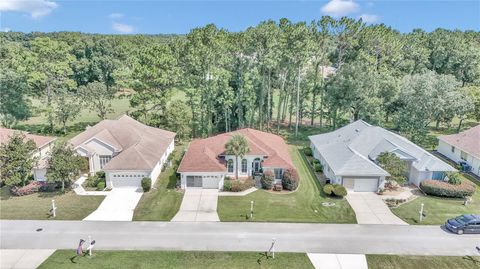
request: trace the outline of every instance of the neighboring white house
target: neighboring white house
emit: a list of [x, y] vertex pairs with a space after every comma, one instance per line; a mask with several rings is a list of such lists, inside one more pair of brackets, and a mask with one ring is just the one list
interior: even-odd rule
[[476, 126], [458, 134], [446, 135], [438, 137], [439, 141], [438, 146], [438, 152], [452, 160], [457, 163], [459, 163], [463, 161], [470, 165], [472, 168], [471, 172], [479, 176], [480, 176], [480, 125]]
[[428, 179], [444, 179], [444, 171], [455, 171], [455, 169], [405, 138], [399, 135], [379, 127], [371, 125], [361, 120], [359, 120], [329, 133], [310, 136], [311, 146], [314, 157], [319, 160], [324, 167], [324, 175], [334, 183], [344, 185], [349, 191], [372, 192], [384, 187], [385, 179], [389, 174], [374, 162], [380, 153], [387, 152], [393, 152], [407, 164], [407, 176], [409, 182], [418, 186], [421, 181]]
[[[289, 153], [287, 145], [281, 137], [270, 133], [263, 132], [249, 128], [245, 128], [232, 132], [222, 134], [204, 139], [198, 139], [191, 142], [179, 166], [177, 172], [181, 174], [181, 187], [184, 189], [191, 187], [197, 187], [213, 189], [222, 189], [225, 176], [235, 177], [237, 165], [239, 169], [239, 177], [246, 177], [269, 170], [273, 172], [275, 176], [276, 182], [280, 182], [284, 171], [287, 169], [294, 169]], [[243, 158], [239, 158], [237, 163], [235, 163], [235, 156], [225, 154], [225, 145], [231, 138], [235, 134], [239, 134], [245, 137], [248, 143], [250, 151]]]
[[104, 120], [89, 128], [69, 141], [80, 156], [88, 158], [90, 175], [102, 169], [106, 174], [106, 183], [108, 188], [130, 186], [140, 187], [142, 177], [150, 177], [152, 180], [152, 187], [160, 173], [162, 166], [166, 162], [169, 155], [174, 149], [174, 138], [176, 134], [172, 132], [148, 126], [137, 121], [126, 115], [122, 115], [118, 120]]
[[0, 145], [8, 142], [10, 138], [15, 132], [19, 132], [24, 134], [27, 140], [32, 140], [36, 146], [36, 150], [32, 154], [37, 160], [36, 164], [32, 171], [35, 180], [40, 181], [46, 181], [47, 161], [48, 157], [56, 139], [55, 137], [52, 137], [36, 135], [21, 131], [12, 129], [0, 128]]

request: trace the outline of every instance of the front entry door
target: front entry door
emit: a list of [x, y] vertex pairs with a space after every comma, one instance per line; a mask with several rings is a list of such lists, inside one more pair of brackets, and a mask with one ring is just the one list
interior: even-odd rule
[[254, 172], [259, 172], [260, 170], [260, 161], [255, 160], [253, 164], [254, 166]]

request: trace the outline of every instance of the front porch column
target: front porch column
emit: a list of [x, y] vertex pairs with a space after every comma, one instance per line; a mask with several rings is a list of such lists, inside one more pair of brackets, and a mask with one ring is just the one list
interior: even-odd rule
[[88, 157], [89, 163], [89, 172], [92, 177], [95, 173], [94, 160], [93, 161], [94, 155], [92, 155]]

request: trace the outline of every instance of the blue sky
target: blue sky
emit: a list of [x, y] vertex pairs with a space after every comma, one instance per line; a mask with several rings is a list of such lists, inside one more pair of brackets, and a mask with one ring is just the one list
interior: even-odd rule
[[50, 32], [55, 31], [78, 31], [92, 33], [116, 33], [120, 34], [139, 33], [149, 34], [170, 33], [187, 33], [192, 28], [211, 23], [231, 31], [239, 31], [265, 20], [285, 17], [293, 21], [308, 21], [319, 19], [322, 15], [345, 16], [356, 18], [362, 17], [369, 23], [384, 23], [403, 32], [408, 32], [415, 28], [420, 28], [430, 31], [440, 27], [449, 29], [472, 30], [480, 30], [480, 0], [428, 0], [418, 1], [406, 0], [400, 1], [384, 0], [380, 1], [366, 0], [294, 1], [199, 1], [166, 1], [156, 0], [142, 1], [110, 0], [103, 1], [81, 0], [0, 0], [0, 30], [29, 32], [34, 31]]

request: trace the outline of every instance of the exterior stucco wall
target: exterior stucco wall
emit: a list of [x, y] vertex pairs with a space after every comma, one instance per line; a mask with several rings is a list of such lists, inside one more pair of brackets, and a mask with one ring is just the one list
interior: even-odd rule
[[310, 146], [312, 150], [313, 157], [318, 160], [322, 164], [323, 168], [323, 172], [326, 178], [330, 179], [332, 184], [341, 184], [342, 182], [342, 177], [340, 176], [336, 176], [333, 171], [328, 164], [321, 154], [316, 148], [312, 142]]
[[[234, 167], [232, 173], [229, 173], [227, 169], [227, 171], [226, 176], [233, 177], [235, 177], [236, 173], [236, 168], [238, 167], [239, 168], [238, 173], [239, 177], [242, 177], [251, 176], [253, 171], [253, 161], [257, 158], [258, 158], [262, 161], [264, 160], [263, 156], [257, 155], [249, 155], [245, 156], [242, 158], [238, 158], [238, 163], [235, 163], [235, 156], [229, 155], [225, 155], [225, 160], [227, 163], [229, 159], [233, 160]], [[246, 173], [242, 173], [241, 168], [241, 164], [243, 159], [247, 159], [247, 171]]]

